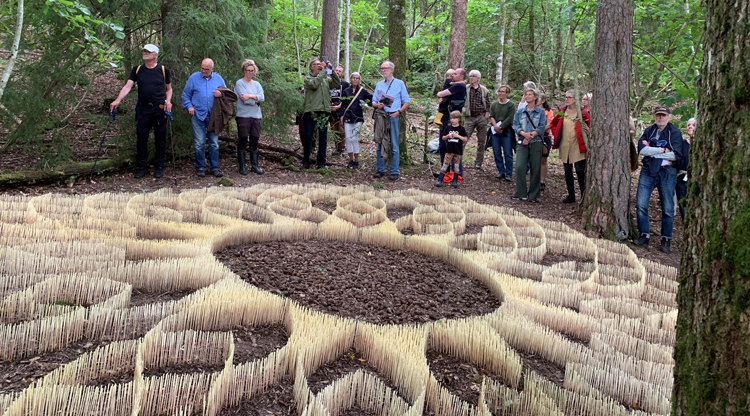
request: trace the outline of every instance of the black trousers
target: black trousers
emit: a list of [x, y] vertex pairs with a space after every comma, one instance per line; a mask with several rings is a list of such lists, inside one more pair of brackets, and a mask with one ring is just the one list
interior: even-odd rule
[[163, 109], [158, 106], [139, 105], [136, 130], [137, 140], [137, 161], [140, 169], [148, 169], [149, 165], [148, 158], [148, 141], [150, 130], [154, 128], [155, 144], [155, 152], [154, 167], [165, 169], [167, 117]]
[[585, 189], [586, 160], [580, 160], [582, 161], [575, 162], [575, 164], [568, 163], [564, 163], [564, 171], [567, 190], [569, 196], [575, 197], [574, 181], [573, 176], [573, 169], [575, 168], [581, 194], [581, 197], [584, 193]]
[[328, 121], [329, 113], [319, 111], [321, 112], [313, 112], [319, 119], [324, 119], [326, 123], [322, 123], [322, 126], [316, 126], [316, 123], [312, 116], [313, 113], [309, 112], [304, 113], [303, 118], [304, 131], [303, 152], [303, 162], [309, 163], [315, 129], [318, 128], [318, 146], [316, 160], [318, 166], [325, 166], [326, 161], [327, 139]]

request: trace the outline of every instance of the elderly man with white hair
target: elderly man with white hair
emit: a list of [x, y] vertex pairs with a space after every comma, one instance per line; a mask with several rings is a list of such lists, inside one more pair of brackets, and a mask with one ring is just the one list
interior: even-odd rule
[[489, 116], [491, 101], [489, 90], [485, 86], [480, 85], [481, 73], [477, 70], [472, 70], [469, 74], [469, 85], [467, 85], [467, 97], [468, 105], [464, 105], [463, 114], [465, 118], [464, 127], [467, 133], [469, 140], [476, 129], [477, 143], [477, 153], [475, 161], [475, 169], [481, 169], [484, 156]]
[[201, 63], [200, 71], [192, 74], [188, 79], [182, 94], [182, 103], [184, 108], [188, 110], [191, 117], [195, 154], [195, 168], [198, 177], [204, 177], [206, 169], [205, 146], [208, 141], [209, 152], [210, 172], [214, 177], [222, 177], [223, 173], [219, 169], [219, 151], [218, 134], [213, 131], [207, 131], [213, 107], [214, 97], [221, 97], [222, 93], [218, 89], [227, 85], [219, 74], [214, 73], [214, 62], [207, 57]]

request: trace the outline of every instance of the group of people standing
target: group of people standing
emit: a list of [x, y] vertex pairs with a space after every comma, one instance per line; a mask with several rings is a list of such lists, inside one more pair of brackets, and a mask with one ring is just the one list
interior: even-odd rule
[[[241, 175], [247, 175], [246, 163], [248, 151], [250, 156], [251, 171], [260, 175], [264, 174], [258, 165], [258, 143], [261, 132], [262, 104], [265, 100], [262, 85], [253, 79], [259, 69], [253, 60], [245, 60], [240, 68], [244, 76], [237, 80], [233, 90], [229, 89], [222, 77], [214, 72], [214, 62], [207, 57], [201, 63], [200, 71], [191, 74], [182, 93], [182, 105], [190, 114], [194, 148], [196, 173], [198, 177], [205, 177], [207, 169], [215, 178], [224, 176], [219, 167], [219, 137], [235, 110], [232, 105], [236, 103], [236, 118], [238, 134], [237, 150], [238, 170]], [[148, 140], [150, 129], [154, 130], [155, 143], [154, 178], [163, 178], [165, 164], [167, 119], [171, 117], [172, 103], [171, 71], [157, 62], [159, 48], [151, 43], [143, 47], [143, 65], [133, 68], [129, 78], [117, 97], [110, 105], [110, 112], [115, 110], [137, 82], [138, 88], [138, 100], [135, 111], [136, 123], [138, 168], [134, 174], [134, 178], [141, 178], [149, 174], [148, 152]], [[206, 166], [205, 146], [209, 148], [209, 165]]]

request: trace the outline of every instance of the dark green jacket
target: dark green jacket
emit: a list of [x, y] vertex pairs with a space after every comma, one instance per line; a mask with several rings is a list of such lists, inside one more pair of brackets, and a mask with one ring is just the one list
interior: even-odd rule
[[323, 68], [317, 76], [307, 75], [304, 80], [305, 95], [304, 102], [304, 112], [325, 112], [330, 113], [331, 102], [330, 93], [330, 89], [339, 88], [341, 84], [338, 76], [334, 71], [329, 76]]

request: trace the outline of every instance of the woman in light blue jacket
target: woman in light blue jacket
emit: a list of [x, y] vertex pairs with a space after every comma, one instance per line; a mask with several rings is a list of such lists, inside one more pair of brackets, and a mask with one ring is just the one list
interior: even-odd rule
[[[544, 110], [537, 106], [539, 98], [539, 92], [534, 89], [529, 89], [524, 94], [523, 99], [527, 106], [515, 113], [513, 123], [516, 134], [517, 145], [516, 150], [516, 191], [510, 199], [527, 201], [535, 203], [539, 201], [541, 178], [541, 161], [544, 147], [543, 138], [547, 122]], [[530, 167], [531, 178], [527, 189], [526, 176], [527, 163]]]

